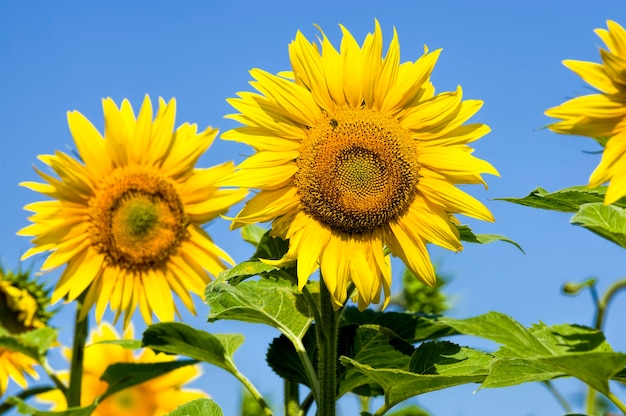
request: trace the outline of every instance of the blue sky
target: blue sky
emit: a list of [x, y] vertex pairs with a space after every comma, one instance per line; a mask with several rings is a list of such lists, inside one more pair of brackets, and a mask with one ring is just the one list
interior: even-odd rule
[[[310, 39], [318, 34], [313, 24], [319, 24], [336, 45], [340, 39], [339, 23], [345, 25], [360, 42], [378, 19], [388, 42], [394, 26], [398, 30], [403, 61], [417, 59], [424, 45], [444, 49], [432, 78], [437, 91], [453, 90], [460, 83], [466, 98], [481, 99], [486, 103], [472, 121], [487, 123], [493, 131], [475, 144], [476, 155], [493, 163], [500, 172], [502, 178], [488, 177], [489, 190], [476, 186], [465, 189], [488, 205], [498, 220], [493, 224], [468, 221], [477, 233], [502, 233], [523, 245], [526, 256], [508, 244], [469, 245], [459, 254], [432, 248], [431, 253], [443, 271], [455, 277], [447, 290], [453, 301], [452, 316], [467, 317], [494, 310], [509, 314], [527, 326], [534, 322], [591, 324], [593, 309], [587, 293], [573, 299], [559, 294], [563, 282], [598, 276], [601, 290], [624, 275], [624, 250], [568, 223], [570, 215], [536, 210], [491, 199], [499, 197], [524, 196], [538, 185], [550, 190], [586, 183], [600, 156], [584, 152], [598, 149], [590, 139], [556, 135], [542, 128], [551, 121], [542, 112], [572, 96], [590, 93], [588, 86], [560, 63], [564, 59], [598, 61], [600, 41], [592, 29], [605, 26], [608, 18], [626, 25], [626, 4], [621, 0], [590, 2], [569, 0], [513, 2], [493, 1], [320, 1], [314, 3], [223, 1], [50, 2], [0, 1], [0, 139], [5, 147], [0, 154], [0, 190], [4, 196], [0, 224], [0, 261], [7, 268], [15, 267], [21, 254], [29, 248], [28, 239], [14, 234], [28, 222], [23, 205], [40, 199], [36, 193], [16, 186], [18, 182], [38, 179], [32, 167], [38, 155], [71, 148], [72, 141], [66, 122], [67, 110], [79, 110], [102, 131], [101, 98], [110, 96], [118, 103], [126, 97], [138, 108], [145, 94], [178, 99], [177, 125], [186, 122], [219, 128], [223, 132], [237, 124], [222, 117], [234, 110], [224, 101], [239, 91], [250, 90], [248, 70], [257, 67], [273, 72], [289, 69], [287, 46], [299, 29]], [[535, 384], [473, 393], [476, 386], [465, 386], [421, 396], [416, 402], [438, 415], [554, 415], [562, 411], [541, 385]], [[272, 402], [280, 403], [282, 390], [264, 360], [266, 345], [276, 333], [263, 327], [229, 322], [206, 324], [201, 305], [199, 317], [185, 321], [211, 332], [243, 332], [247, 342], [235, 356], [240, 367]], [[234, 414], [240, 390], [234, 378], [218, 369], [205, 366], [203, 379], [194, 385], [206, 389], [223, 408], [226, 415]], [[238, 262], [249, 257], [250, 250], [223, 220], [209, 224], [208, 231]], [[617, 350], [626, 351], [626, 336], [620, 322], [626, 311], [626, 299], [618, 299], [611, 308], [606, 329], [607, 339]], [[210, 166], [226, 160], [239, 161], [252, 150], [241, 145], [217, 141], [198, 166]], [[71, 336], [71, 306], [55, 322], [67, 343]], [[565, 381], [557, 384], [568, 398], [583, 391], [582, 384]], [[355, 399], [346, 399], [341, 410], [345, 416], [354, 414]], [[58, 275], [43, 276], [51, 285]], [[395, 267], [396, 282], [402, 268]]]

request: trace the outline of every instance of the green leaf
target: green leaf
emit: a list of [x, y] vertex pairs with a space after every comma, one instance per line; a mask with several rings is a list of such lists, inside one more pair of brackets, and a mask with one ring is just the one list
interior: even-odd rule
[[[389, 368], [408, 369], [410, 357], [414, 350], [413, 346], [400, 338], [387, 328], [376, 325], [363, 325], [359, 326], [343, 327], [339, 342], [339, 348], [344, 350], [343, 355], [374, 368]], [[339, 396], [352, 391], [358, 388], [372, 383], [371, 379], [359, 371], [349, 367], [339, 375]], [[370, 387], [368, 395], [373, 393], [380, 394], [379, 389]]]
[[488, 388], [505, 387], [530, 382], [545, 381], [566, 375], [561, 371], [548, 364], [544, 364], [536, 360], [531, 360], [523, 358], [498, 358], [491, 364], [491, 372], [481, 386], [481, 388]]
[[412, 405], [387, 414], [389, 416], [430, 416], [430, 414], [426, 411], [425, 410], [414, 405]]
[[26, 343], [36, 348], [38, 352], [41, 356], [45, 355], [49, 348], [50, 349], [57, 339], [58, 331], [50, 326], [41, 328], [26, 332], [20, 335], [20, 338]]
[[56, 341], [58, 332], [56, 329], [49, 327], [45, 327], [30, 331], [17, 335], [12, 335], [8, 334], [4, 335], [0, 335], [0, 347], [19, 352], [24, 354], [40, 362], [42, 361], [44, 356], [48, 350], [54, 343]]
[[[56, 389], [56, 387], [51, 385], [49, 386], [37, 386], [26, 389], [15, 395], [15, 399], [24, 400], [30, 397], [50, 391]], [[17, 401], [13, 403], [7, 403], [7, 402], [0, 404], [0, 415], [5, 413], [15, 406], [18, 402]]]
[[[217, 279], [206, 287], [205, 298], [210, 308], [210, 312], [208, 318], [209, 322], [224, 319], [264, 324], [276, 328], [291, 339], [301, 339], [313, 320], [313, 314], [302, 294], [297, 287], [283, 280], [262, 279], [257, 281], [247, 281], [234, 286]], [[315, 284], [308, 283], [307, 287], [309, 291], [317, 291]]]
[[456, 320], [442, 317], [441, 322], [464, 334], [477, 336], [491, 340], [503, 345], [495, 354], [498, 360], [494, 361], [489, 375], [482, 387], [501, 387], [525, 382], [545, 380], [566, 375], [576, 377], [605, 395], [609, 393], [608, 380], [620, 372], [626, 364], [626, 354], [613, 352], [600, 331], [577, 325], [560, 325], [548, 326], [542, 323], [534, 325], [528, 330], [511, 318], [501, 313], [491, 312], [484, 315], [464, 320]]
[[457, 229], [459, 230], [461, 240], [467, 242], [471, 243], [486, 244], [498, 241], [506, 242], [513, 245], [518, 248], [521, 252], [525, 254], [525, 253], [521, 246], [516, 242], [504, 236], [499, 235], [495, 234], [474, 234], [468, 225], [457, 225]]
[[[538, 187], [527, 196], [522, 198], [495, 198], [498, 200], [502, 200], [531, 207], [563, 212], [577, 212], [581, 205], [589, 203], [602, 203], [607, 189], [606, 185], [594, 188], [589, 188], [585, 186], [576, 186], [556, 191], [551, 193], [542, 188]], [[621, 207], [626, 208], [626, 198], [622, 198], [613, 204]]]
[[39, 361], [40, 359], [40, 355], [37, 347], [29, 344], [24, 343], [22, 340], [17, 337], [10, 335], [0, 336], [0, 347], [9, 350], [19, 352]]
[[[302, 384], [310, 388], [308, 376], [300, 358], [297, 353], [292, 342], [282, 333], [280, 336], [273, 339], [268, 348], [266, 355], [266, 360], [271, 369], [279, 376], [284, 379]], [[313, 325], [309, 329], [303, 338], [302, 342], [313, 366], [317, 368], [317, 349], [316, 336]]]
[[422, 349], [418, 348], [413, 354], [411, 361], [417, 369], [424, 368], [418, 364], [425, 360], [418, 357], [423, 354], [432, 354], [433, 358], [429, 365], [431, 374], [421, 374], [406, 370], [390, 368], [375, 368], [344, 356], [339, 359], [344, 365], [362, 373], [380, 385], [384, 389], [386, 407], [390, 408], [413, 396], [458, 385], [469, 383], [480, 383], [485, 379], [489, 371], [488, 366], [493, 357], [488, 354], [447, 342], [436, 342]]
[[582, 205], [579, 210], [570, 221], [573, 224], [584, 227], [606, 239], [626, 248], [626, 209], [613, 205], [607, 205], [600, 202], [596, 203], [590, 203]]
[[231, 358], [234, 353], [243, 342], [244, 338], [241, 334], [211, 334], [177, 322], [167, 322], [150, 325], [143, 333], [142, 346], [151, 348], [155, 351], [170, 354], [181, 355], [212, 364], [224, 369], [232, 373], [236, 372]]
[[345, 308], [340, 321], [340, 325], [347, 325], [354, 324], [361, 325], [372, 324], [387, 328], [392, 331], [399, 337], [411, 344], [413, 344], [419, 341], [457, 334], [458, 332], [438, 321], [435, 316], [415, 313], [383, 312], [367, 309], [361, 312], [356, 307], [350, 306]]
[[17, 407], [18, 412], [25, 415], [38, 416], [90, 416], [96, 407], [95, 403], [86, 407], [72, 408], [62, 411], [55, 412], [49, 411], [41, 411], [27, 404], [22, 400], [16, 397], [9, 397], [6, 401], [6, 403]]
[[104, 344], [117, 345], [125, 349], [134, 350], [142, 348], [142, 341], [140, 340], [118, 339], [113, 340], [105, 340], [94, 343], [89, 345], [95, 345]]
[[496, 312], [490, 312], [490, 313], [463, 320], [458, 320], [444, 317], [439, 320], [441, 324], [449, 326], [455, 329], [462, 334], [477, 336], [488, 339], [507, 346], [515, 353], [519, 356], [546, 355], [550, 355], [550, 350], [544, 345], [524, 327], [512, 318], [504, 314]]
[[168, 414], [167, 416], [223, 416], [223, 413], [219, 406], [211, 399], [201, 398], [202, 399], [197, 399], [180, 406], [176, 409]]
[[220, 272], [217, 280], [227, 280], [234, 284], [236, 284], [250, 277], [266, 274], [280, 270], [281, 266], [270, 265], [259, 260], [248, 260], [242, 262], [231, 268]]
[[242, 227], [241, 232], [242, 239], [247, 242], [257, 247], [259, 244], [263, 236], [266, 234], [267, 230], [264, 228], [255, 224], [249, 224]]
[[287, 252], [289, 248], [289, 242], [280, 238], [270, 236], [270, 232], [269, 230], [264, 233], [259, 242], [257, 246], [257, 249], [253, 256], [253, 259], [281, 259]]
[[218, 280], [226, 280], [235, 285], [251, 277], [256, 276], [280, 278], [284, 278], [293, 283], [297, 281], [294, 265], [284, 266], [275, 266], [264, 263], [261, 259], [281, 259], [287, 251], [289, 246], [288, 242], [279, 238], [274, 238], [269, 235], [269, 231], [257, 226], [246, 226], [242, 231], [243, 238], [257, 246], [257, 249], [251, 259], [242, 262], [230, 269], [224, 271], [219, 274]]
[[108, 387], [101, 399], [101, 400], [129, 387], [140, 384], [144, 382], [184, 366], [196, 364], [198, 360], [181, 360], [179, 361], [172, 361], [152, 363], [120, 363], [109, 365], [101, 377], [101, 380], [108, 383]]

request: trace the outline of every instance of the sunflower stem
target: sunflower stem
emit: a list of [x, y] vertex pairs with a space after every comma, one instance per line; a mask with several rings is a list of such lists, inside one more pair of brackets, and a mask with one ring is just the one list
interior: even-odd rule
[[[596, 301], [596, 313], [594, 327], [597, 330], [601, 331], [603, 327], [607, 309], [610, 302], [617, 293], [621, 290], [626, 289], [626, 279], [622, 279], [613, 283], [604, 294], [601, 299], [598, 299], [597, 292], [594, 297]], [[596, 400], [596, 390], [589, 386], [588, 389], [586, 401], [586, 410], [588, 414], [595, 414]], [[592, 288], [592, 293], [595, 292], [593, 285]], [[612, 401], [614, 400], [609, 397]]]
[[566, 413], [570, 413], [573, 411], [572, 410], [567, 401], [562, 395], [556, 388], [550, 380], [548, 380], [543, 382], [544, 385], [553, 396], [558, 402]]
[[68, 389], [67, 385], [62, 382], [56, 374], [55, 370], [51, 368], [49, 364], [45, 358], [40, 364], [48, 376], [54, 383], [57, 389], [59, 389], [66, 398], [68, 397]]
[[288, 380], [284, 380], [284, 402], [285, 416], [297, 416], [300, 414], [299, 395], [299, 384], [296, 382]]
[[318, 405], [317, 416], [335, 416], [336, 412], [336, 384], [337, 366], [338, 314], [333, 308], [331, 299], [331, 295], [320, 276], [320, 321], [316, 323], [316, 328], [318, 347], [318, 377], [320, 381], [320, 393], [317, 405]]
[[79, 407], [81, 403], [81, 392], [83, 369], [84, 353], [84, 349], [88, 331], [88, 315], [81, 320], [80, 318], [82, 310], [84, 306], [84, 301], [86, 294], [85, 290], [76, 300], [76, 314], [74, 328], [74, 336], [72, 354], [72, 358], [70, 370], [70, 380], [66, 398], [67, 402], [69, 408], [74, 407]]
[[228, 364], [230, 368], [228, 371], [236, 377], [248, 391], [261, 407], [264, 415], [269, 416], [273, 416], [273, 412], [263, 397], [258, 390], [254, 385], [245, 375], [240, 372], [233, 361], [228, 356], [226, 359]]

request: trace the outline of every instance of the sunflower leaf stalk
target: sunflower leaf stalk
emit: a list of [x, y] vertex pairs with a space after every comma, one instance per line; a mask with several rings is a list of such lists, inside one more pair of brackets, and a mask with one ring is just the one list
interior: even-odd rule
[[84, 292], [76, 299], [76, 311], [74, 327], [74, 337], [72, 351], [70, 371], [70, 378], [69, 387], [67, 391], [67, 401], [68, 407], [78, 407], [81, 403], [81, 392], [83, 371], [84, 349], [88, 333], [89, 324], [87, 315], [82, 317], [86, 292]]
[[316, 331], [319, 355], [318, 360], [318, 376], [320, 383], [320, 391], [317, 405], [318, 407], [318, 416], [334, 416], [336, 412], [337, 362], [338, 331], [338, 320], [341, 310], [334, 311], [331, 294], [327, 288], [322, 277], [320, 283], [320, 321], [316, 323]]

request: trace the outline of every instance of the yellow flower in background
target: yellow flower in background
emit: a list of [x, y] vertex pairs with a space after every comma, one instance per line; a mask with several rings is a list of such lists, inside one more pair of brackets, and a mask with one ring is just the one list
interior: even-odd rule
[[[45, 310], [49, 303], [47, 292], [38, 284], [30, 280], [28, 273], [6, 271], [0, 267], [0, 337], [12, 338], [20, 342], [16, 337], [28, 331], [44, 327], [52, 314]], [[6, 391], [10, 378], [23, 388], [26, 388], [28, 383], [25, 374], [38, 380], [38, 375], [34, 368], [38, 363], [35, 359], [19, 351], [15, 351], [0, 345], [0, 397]]]
[[151, 100], [146, 97], [136, 119], [130, 103], [125, 99], [119, 109], [110, 97], [103, 100], [105, 125], [104, 136], [78, 111], [68, 112], [68, 123], [81, 160], [75, 159], [62, 152], [40, 156], [41, 160], [55, 172], [58, 178], [37, 170], [46, 183], [26, 182], [21, 184], [53, 199], [29, 204], [24, 208], [35, 213], [29, 219], [34, 223], [21, 230], [18, 234], [35, 237], [32, 241], [35, 246], [26, 252], [23, 258], [44, 252], [50, 252], [41, 269], [47, 271], [66, 265], [52, 296], [52, 303], [65, 297], [70, 302], [86, 291], [83, 318], [96, 304], [96, 318], [100, 321], [107, 304], [116, 312], [115, 321], [123, 311], [125, 327], [138, 305], [144, 320], [150, 324], [153, 313], [162, 321], [173, 320], [176, 309], [172, 295], [173, 291], [188, 309], [195, 312], [190, 292], [201, 295], [212, 274], [216, 275], [226, 267], [224, 262], [232, 264], [231, 258], [212, 241], [200, 225], [224, 213], [233, 204], [243, 199], [245, 190], [217, 189], [216, 182], [234, 170], [231, 162], [207, 169], [194, 169], [197, 159], [210, 147], [218, 131], [210, 128], [198, 133], [196, 124], [183, 124], [174, 131], [176, 103], [159, 100], [159, 108], [154, 121]]
[[484, 183], [480, 173], [499, 174], [490, 164], [471, 155], [473, 149], [467, 145], [490, 131], [484, 124], [464, 124], [483, 104], [477, 100], [462, 100], [462, 89], [436, 94], [429, 77], [441, 50], [426, 52], [416, 61], [400, 63], [400, 46], [395, 32], [387, 53], [383, 58], [383, 37], [377, 21], [374, 30], [360, 47], [349, 31], [342, 26], [343, 38], [338, 51], [322, 32], [321, 46], [309, 41], [299, 31], [289, 47], [292, 72], [274, 75], [256, 68], [252, 70], [253, 86], [259, 93], [243, 92], [228, 102], [241, 113], [229, 116], [245, 125], [222, 134], [224, 139], [247, 143], [257, 152], [239, 165], [236, 172], [221, 184], [261, 189], [234, 219], [233, 227], [256, 222], [273, 221], [272, 234], [290, 240], [289, 251], [279, 263], [296, 262], [300, 289], [319, 266], [336, 308], [345, 303], [349, 281], [357, 287], [359, 308], [380, 302], [381, 288], [387, 301], [391, 282], [390, 262], [383, 252], [385, 246], [403, 261], [418, 278], [430, 285], [435, 285], [435, 276], [426, 246], [427, 241], [457, 252], [462, 249], [453, 214], [457, 213], [492, 222], [493, 216], [483, 204], [457, 188], [458, 184]]
[[598, 91], [598, 93], [577, 97], [546, 111], [546, 115], [561, 120], [549, 126], [552, 131], [559, 133], [586, 136], [596, 138], [608, 138], [600, 163], [591, 175], [589, 181], [589, 187], [595, 187], [610, 181], [605, 197], [605, 204], [613, 203], [626, 194], [626, 30], [615, 21], [607, 21], [608, 30], [602, 29], [594, 30], [609, 50], [600, 49], [601, 63], [570, 60], [563, 61], [564, 65], [574, 72]]
[[[201, 373], [199, 366], [192, 365], [176, 369], [158, 377], [115, 393], [99, 403], [91, 416], [158, 416], [167, 414], [183, 404], [206, 396], [203, 392], [182, 388], [185, 384], [198, 377]], [[121, 339], [114, 328], [106, 323], [102, 323], [98, 330], [91, 334], [89, 344], [85, 350], [82, 384], [81, 389], [81, 406], [87, 406], [91, 404], [107, 390], [108, 383], [99, 379], [108, 366], [117, 363], [149, 363], [173, 361], [175, 357], [163, 354], [156, 355], [152, 350], [143, 349], [139, 356], [135, 356], [133, 352], [118, 345], [108, 344], [94, 344], [101, 341]], [[67, 406], [65, 398], [60, 390], [54, 390], [37, 396], [40, 400], [54, 404], [52, 411], [66, 410]], [[132, 324], [124, 332], [123, 339], [133, 339]], [[68, 380], [68, 374], [64, 373], [60, 375], [62, 380]]]
[[28, 384], [25, 374], [35, 379], [38, 379], [38, 375], [34, 367], [34, 366], [38, 364], [36, 360], [22, 353], [8, 349], [4, 347], [0, 347], [0, 396], [2, 396], [7, 389], [10, 378], [21, 387], [26, 388]]

